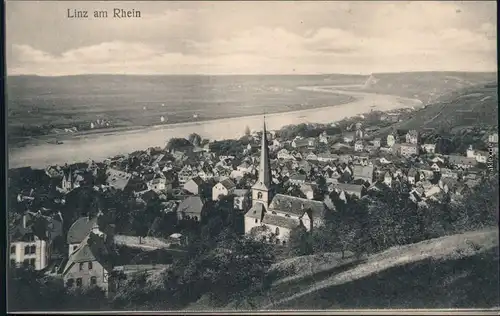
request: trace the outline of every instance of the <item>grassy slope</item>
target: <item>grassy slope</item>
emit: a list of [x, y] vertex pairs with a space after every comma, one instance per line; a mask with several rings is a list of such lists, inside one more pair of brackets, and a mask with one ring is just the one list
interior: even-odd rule
[[[225, 310], [276, 309], [282, 310], [295, 309], [377, 308], [489, 308], [498, 306], [499, 289], [498, 284], [498, 229], [488, 229], [434, 239], [415, 244], [395, 247], [368, 257], [357, 259], [353, 257], [342, 259], [336, 254], [327, 254], [289, 259], [272, 267], [283, 271], [288, 268], [297, 273], [292, 277], [285, 277], [275, 282], [269, 291], [251, 297], [242, 302], [234, 302], [226, 307]], [[188, 309], [203, 309], [210, 308], [207, 302], [199, 301]]]
[[386, 135], [391, 129], [399, 129], [403, 130], [416, 129], [420, 130], [427, 129], [434, 129], [442, 127], [456, 129], [467, 127], [481, 125], [497, 126], [498, 122], [498, 106], [497, 83], [492, 84], [485, 84], [464, 88], [454, 92], [447, 93], [436, 99], [434, 103], [416, 111], [412, 114], [412, 118], [393, 125], [387, 128], [379, 130], [374, 137]]
[[374, 80], [364, 87], [364, 90], [369, 91], [389, 94], [420, 99], [425, 104], [434, 100], [440, 96], [447, 93], [471, 86], [491, 82], [495, 82], [497, 77], [497, 73], [474, 73], [452, 72], [411, 72], [407, 73], [387, 73], [373, 74]]
[[498, 105], [497, 84], [493, 85], [483, 85], [466, 88], [454, 93], [447, 94], [439, 98], [436, 103], [418, 111], [413, 118], [400, 124], [399, 128], [403, 129], [424, 128], [437, 128], [443, 126], [449, 127], [472, 126], [479, 123], [483, 124], [494, 125], [498, 123]]
[[[490, 229], [434, 239], [415, 244], [392, 248], [371, 256], [358, 265], [344, 272], [332, 274], [316, 282], [307, 288], [290, 296], [274, 297], [275, 303], [263, 306], [264, 309], [310, 309], [355, 308], [428, 308], [478, 307], [486, 308], [498, 306], [499, 289], [498, 284], [498, 229]], [[268, 296], [273, 296], [273, 291], [269, 291]]]

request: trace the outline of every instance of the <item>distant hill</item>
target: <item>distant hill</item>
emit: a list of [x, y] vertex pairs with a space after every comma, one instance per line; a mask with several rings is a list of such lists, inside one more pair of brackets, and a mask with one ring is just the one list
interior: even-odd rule
[[484, 84], [497, 81], [497, 73], [491, 73], [452, 72], [408, 72], [406, 73], [375, 73], [370, 76], [365, 83], [363, 90], [371, 92], [375, 92], [395, 95], [419, 99], [425, 104], [431, 103], [444, 94], [464, 88], [480, 84]]
[[397, 124], [397, 128], [402, 130], [417, 129], [456, 128], [483, 125], [496, 126], [498, 123], [498, 106], [497, 83], [485, 84], [464, 88], [457, 91], [447, 93], [437, 98], [434, 103], [416, 111], [409, 120]]

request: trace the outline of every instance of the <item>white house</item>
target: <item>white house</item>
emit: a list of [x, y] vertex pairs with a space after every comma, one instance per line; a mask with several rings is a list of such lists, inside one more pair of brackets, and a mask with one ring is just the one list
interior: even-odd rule
[[[10, 264], [13, 266], [23, 264], [31, 266], [36, 270], [41, 270], [47, 267], [52, 254], [54, 238], [62, 235], [62, 218], [56, 218], [45, 216], [39, 213], [26, 212], [22, 218], [22, 222], [16, 226], [10, 234]], [[37, 229], [33, 229], [36, 222], [39, 224]]]
[[235, 192], [236, 186], [230, 179], [226, 179], [217, 183], [212, 189], [212, 200], [215, 201], [219, 200], [219, 196], [226, 196], [231, 194]]
[[476, 151], [475, 156], [477, 162], [485, 164], [486, 162], [487, 164], [488, 156], [488, 152], [482, 151]]
[[360, 140], [356, 141], [356, 142], [354, 146], [354, 150], [358, 152], [361, 151], [363, 151], [364, 146], [362, 141]]
[[389, 134], [387, 137], [387, 146], [389, 147], [393, 147], [396, 142], [396, 140], [394, 136], [395, 135]]
[[430, 143], [426, 143], [421, 145], [422, 149], [425, 153], [435, 153], [436, 148], [436, 144]]
[[474, 150], [472, 145], [470, 145], [466, 151], [466, 157], [469, 158], [477, 158], [475, 157], [476, 155], [475, 150]]
[[392, 174], [391, 176], [390, 172], [386, 172], [384, 176], [384, 182], [387, 186], [391, 187], [392, 183]]

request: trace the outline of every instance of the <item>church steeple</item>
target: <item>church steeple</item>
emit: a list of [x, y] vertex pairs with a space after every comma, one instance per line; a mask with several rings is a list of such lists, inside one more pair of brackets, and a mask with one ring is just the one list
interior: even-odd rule
[[258, 171], [258, 180], [252, 188], [252, 200], [254, 205], [257, 202], [263, 203], [267, 209], [268, 204], [270, 197], [269, 191], [271, 190], [271, 174], [270, 167], [269, 152], [267, 138], [267, 134], [265, 122], [265, 117], [264, 119], [263, 128], [261, 140], [261, 150], [260, 165]]

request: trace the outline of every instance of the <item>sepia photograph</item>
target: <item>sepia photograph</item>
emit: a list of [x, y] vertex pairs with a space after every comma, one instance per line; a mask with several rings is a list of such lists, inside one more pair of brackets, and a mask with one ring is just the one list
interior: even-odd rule
[[8, 312], [159, 313], [358, 313], [456, 313], [470, 311], [497, 316], [500, 307], [499, 262], [497, 19], [497, 1], [41, 1], [5, 0], [5, 96], [7, 181], [6, 210], [7, 229], [6, 290]]

